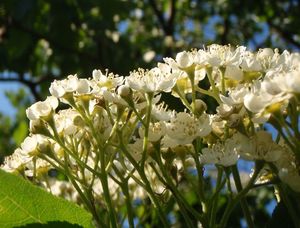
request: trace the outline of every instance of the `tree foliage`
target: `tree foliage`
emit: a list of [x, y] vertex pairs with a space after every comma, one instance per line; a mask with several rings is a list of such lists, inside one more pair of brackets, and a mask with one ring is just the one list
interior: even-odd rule
[[91, 215], [75, 204], [73, 204], [65, 200], [57, 198], [24, 180], [11, 174], [6, 173], [0, 169], [0, 180], [2, 184], [0, 191], [0, 215], [1, 213], [0, 222], [1, 227], [12, 227], [35, 223], [46, 223], [52, 221], [71, 222], [69, 223], [78, 224], [84, 227], [92, 227]]
[[300, 4], [298, 0], [267, 1], [257, 1], [247, 0], [243, 1], [225, 0], [202, 1], [198, 0], [163, 0], [127, 1], [113, 0], [107, 1], [72, 0], [1, 0], [0, 8], [0, 83], [11, 82], [16, 82], [20, 83], [30, 90], [22, 90], [17, 93], [8, 93], [7, 96], [18, 112], [14, 119], [0, 114], [0, 161], [3, 156], [11, 153], [27, 134], [28, 123], [25, 118], [25, 109], [31, 101], [30, 94], [36, 101], [45, 97], [51, 81], [76, 73], [81, 77], [89, 77], [93, 69], [106, 69], [124, 75], [136, 67], [149, 67], [164, 56], [171, 56], [182, 49], [198, 48], [213, 43], [239, 45], [246, 45], [253, 49], [264, 47], [276, 47], [283, 49], [298, 50], [300, 46], [299, 14], [300, 10]]

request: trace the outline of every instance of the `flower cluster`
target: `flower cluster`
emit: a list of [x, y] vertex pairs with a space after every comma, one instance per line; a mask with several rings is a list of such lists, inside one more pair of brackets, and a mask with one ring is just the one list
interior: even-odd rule
[[[211, 45], [204, 49], [179, 52], [174, 59], [165, 57], [164, 62], [149, 70], [139, 69], [124, 77], [111, 73], [94, 70], [91, 78], [82, 79], [73, 74], [60, 81], [54, 81], [49, 88], [51, 95], [44, 101], [39, 101], [27, 109], [27, 116], [30, 121], [30, 134], [11, 157], [7, 157], [2, 169], [32, 177], [37, 181], [43, 182], [49, 178], [48, 170], [55, 170], [65, 175], [78, 194], [69, 199], [81, 197], [81, 201], [90, 211], [95, 211], [89, 202], [98, 201], [108, 209], [112, 224], [116, 218], [114, 211], [127, 200], [142, 199], [149, 196], [159, 210], [160, 204], [155, 195], [175, 196], [182, 211], [189, 210], [177, 187], [182, 183], [180, 176], [194, 168], [203, 179], [203, 167], [207, 164], [213, 164], [226, 170], [235, 165], [239, 159], [251, 160], [263, 165], [272, 174], [295, 191], [300, 191], [299, 112], [300, 74], [300, 55], [297, 53], [281, 52], [267, 48], [252, 52], [241, 46], [236, 48], [229, 46]], [[181, 101], [186, 108], [182, 113], [171, 109], [162, 101], [162, 93], [170, 93]], [[50, 190], [62, 184], [43, 185]], [[214, 99], [216, 105], [209, 105], [208, 101]], [[274, 130], [268, 132], [266, 127], [272, 125]], [[56, 189], [57, 194], [63, 194]], [[65, 183], [63, 189], [67, 188]]]

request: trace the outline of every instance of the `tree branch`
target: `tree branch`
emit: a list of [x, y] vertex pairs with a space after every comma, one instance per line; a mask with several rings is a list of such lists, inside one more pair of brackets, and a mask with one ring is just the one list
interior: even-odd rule
[[160, 24], [163, 29], [163, 30], [166, 34], [167, 28], [165, 21], [165, 20], [162, 13], [158, 8], [155, 0], [149, 0], [150, 5], [152, 8], [156, 16], [157, 17]]
[[62, 45], [62, 44], [44, 34], [38, 32], [32, 29], [25, 26], [20, 22], [16, 20], [12, 17], [6, 19], [6, 26], [11, 27], [13, 27], [31, 35], [34, 38], [39, 39], [43, 39], [49, 42], [50, 45], [56, 48], [69, 53], [73, 53], [78, 55], [82, 58], [87, 58], [92, 61], [94, 62], [98, 62], [98, 61], [97, 57], [85, 52]]
[[168, 21], [167, 28], [168, 32], [167, 30], [168, 35], [174, 36], [173, 35], [174, 31], [174, 23], [176, 12], [176, 0], [171, 0], [170, 12], [170, 16]]
[[279, 26], [274, 24], [271, 20], [270, 18], [268, 21], [267, 19], [267, 22], [270, 27], [271, 28], [285, 40], [291, 44], [297, 47], [298, 48], [300, 48], [300, 42], [298, 42], [293, 38], [291, 33], [285, 30]]
[[32, 80], [25, 79], [23, 74], [18, 74], [18, 77], [0, 77], [0, 82], [18, 82], [23, 84], [29, 88], [36, 101], [41, 100], [42, 98], [38, 92], [37, 90], [37, 86], [42, 83], [48, 81], [52, 81], [53, 79], [53, 78], [48, 76], [44, 76], [35, 81], [30, 81]]
[[228, 16], [226, 15], [224, 19], [224, 28], [223, 32], [221, 36], [221, 40], [220, 41], [222, 45], [227, 45], [228, 43], [228, 37], [230, 26], [230, 21]]
[[[99, 60], [97, 57], [85, 52], [63, 45], [59, 42], [44, 34], [40, 33], [37, 31], [31, 28], [24, 26], [22, 23], [10, 16], [11, 17], [7, 16], [9, 17], [3, 18], [5, 22], [4, 26], [8, 31], [10, 28], [14, 28], [19, 30], [30, 35], [33, 39], [44, 39], [48, 41], [51, 46], [68, 53], [72, 53], [79, 56], [79, 58], [84, 58], [96, 63], [99, 65]], [[13, 78], [5, 77], [0, 77], [0, 81], [5, 82], [18, 82], [23, 84], [27, 86], [30, 90], [36, 101], [37, 100], [41, 100], [41, 95], [39, 95], [38, 88], [37, 86], [42, 83], [56, 79], [51, 76], [44, 76], [34, 81], [32, 80], [25, 79], [23, 74], [22, 73], [18, 73], [18, 77]]]

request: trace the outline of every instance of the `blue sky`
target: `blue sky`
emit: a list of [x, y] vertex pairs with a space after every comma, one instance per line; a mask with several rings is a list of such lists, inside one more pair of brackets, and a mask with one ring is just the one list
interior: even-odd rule
[[17, 82], [1, 82], [0, 85], [0, 112], [6, 115], [13, 117], [17, 111], [11, 104], [8, 99], [5, 95], [5, 91], [13, 91], [13, 92], [17, 91], [21, 88], [24, 88], [24, 86]]

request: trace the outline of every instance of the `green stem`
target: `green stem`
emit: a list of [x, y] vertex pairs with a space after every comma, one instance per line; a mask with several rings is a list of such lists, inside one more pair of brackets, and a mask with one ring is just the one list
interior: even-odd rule
[[298, 139], [300, 138], [299, 127], [299, 111], [297, 111], [297, 102], [295, 98], [291, 98], [293, 99], [290, 99], [289, 110], [289, 116], [291, 120], [291, 126], [293, 129], [295, 135]]
[[[250, 210], [247, 202], [245, 198], [241, 198], [240, 201], [241, 206], [247, 223], [249, 228], [254, 228], [254, 223], [252, 219]], [[235, 184], [238, 192], [241, 192], [243, 189], [240, 178], [238, 170], [236, 165], [232, 166], [232, 172]]]
[[[97, 134], [93, 124], [91, 120], [85, 115], [87, 114], [79, 109], [78, 110], [83, 118], [90, 128], [92, 132], [93, 136], [96, 140], [98, 149], [95, 164], [96, 162], [96, 167], [95, 165], [94, 169], [88, 166], [84, 163], [67, 148], [60, 138], [56, 130], [55, 125], [51, 126], [53, 130], [54, 134], [54, 137], [59, 144], [65, 151], [66, 152], [74, 158], [78, 164], [79, 165], [86, 168], [90, 171], [95, 175], [99, 176], [102, 186], [103, 190], [103, 194], [107, 205], [110, 218], [110, 221], [113, 228], [117, 228], [117, 223], [115, 213], [115, 209], [113, 208], [109, 192], [107, 176], [107, 174], [105, 171], [105, 154], [103, 150], [102, 151], [102, 146], [101, 141], [99, 137], [98, 138], [99, 134]], [[99, 156], [100, 154], [101, 173], [97, 173], [97, 172], [96, 168], [98, 163]], [[77, 191], [81, 190], [75, 186], [76, 182], [72, 182]]]
[[225, 74], [224, 76], [225, 72], [225, 68], [223, 66], [220, 70], [221, 76], [221, 87], [222, 93], [224, 96], [226, 91], [225, 86]]
[[195, 75], [193, 70], [191, 73], [188, 73], [191, 84], [192, 94], [192, 112], [195, 113], [195, 102], [196, 98], [195, 83]]
[[141, 162], [141, 167], [143, 167], [145, 166], [145, 162], [147, 158], [148, 142], [149, 129], [150, 123], [151, 118], [152, 104], [153, 93], [146, 93], [147, 106], [146, 121], [145, 126], [145, 130], [143, 142], [143, 150]]
[[141, 177], [145, 183], [146, 190], [148, 193], [150, 197], [154, 204], [157, 208], [159, 215], [164, 226], [165, 227], [169, 227], [168, 221], [167, 220], [165, 216], [165, 214], [157, 198], [154, 193], [148, 180], [143, 170], [142, 169], [139, 173]]
[[129, 152], [124, 144], [122, 134], [120, 131], [117, 131], [119, 137], [120, 143], [120, 148], [124, 153], [128, 159], [135, 168], [138, 173], [143, 181], [145, 183], [141, 185], [147, 192], [148, 192], [149, 196], [157, 209], [161, 220], [165, 227], [169, 227], [169, 225], [164, 212], [160, 205], [160, 204], [156, 197], [146, 176], [144, 171], [144, 167], [140, 167], [139, 165], [134, 159]]
[[101, 174], [101, 176], [100, 180], [102, 185], [104, 198], [108, 207], [108, 211], [110, 219], [111, 224], [113, 228], [117, 228], [117, 223], [115, 211], [114, 207], [113, 207], [109, 191], [108, 182], [108, 178], [107, 173], [105, 169], [106, 168], [105, 157], [105, 151], [99, 151], [100, 155]]
[[187, 227], [193, 227], [193, 224], [187, 213], [185, 206], [181, 201], [179, 198], [172, 185], [166, 177], [165, 173], [163, 172], [165, 179], [160, 175], [158, 170], [156, 168], [154, 164], [150, 165], [156, 174], [158, 178], [165, 186], [169, 187], [173, 195], [177, 202], [181, 213], [183, 217], [186, 222]]
[[185, 95], [181, 93], [181, 92], [177, 85], [175, 85], [175, 87], [173, 89], [178, 95], [180, 99], [187, 109], [189, 109], [189, 111], [193, 112], [193, 110], [190, 104], [185, 97]]
[[218, 227], [222, 227], [220, 228], [226, 227], [227, 222], [232, 211], [235, 207], [240, 201], [253, 187], [261, 169], [262, 169], [264, 164], [262, 162], [258, 161], [256, 164], [254, 172], [251, 178], [245, 188], [244, 188], [239, 192], [238, 193], [235, 198], [234, 198], [228, 203], [219, 225]]
[[[110, 219], [111, 226], [114, 228], [118, 228], [117, 227], [116, 213], [111, 200], [110, 193], [108, 185], [108, 176], [106, 170], [106, 166], [107, 166], [106, 162], [105, 153], [105, 147], [102, 142], [100, 136], [102, 135], [97, 134], [96, 130], [89, 114], [86, 117], [85, 113], [81, 113], [82, 116], [90, 128], [91, 129], [93, 138], [95, 138], [97, 143], [97, 147], [96, 145], [97, 151], [96, 162], [94, 170], [97, 171], [97, 165], [99, 161], [99, 155], [100, 157], [100, 166], [101, 170], [100, 179], [102, 186], [104, 198], [108, 208], [108, 211]], [[114, 132], [117, 128], [113, 128]]]
[[80, 160], [71, 150], [67, 147], [66, 146], [63, 142], [59, 137], [57, 134], [51, 138], [56, 141], [64, 150], [67, 153], [76, 161], [78, 165], [80, 165], [85, 168], [91, 172], [96, 175], [102, 175], [99, 173], [95, 170], [89, 166], [85, 163]]
[[220, 96], [218, 96], [212, 92], [201, 88], [200, 87], [196, 87], [195, 90], [201, 93], [209, 96], [215, 99], [218, 103], [219, 104], [223, 103], [222, 102], [219, 97]]
[[80, 196], [80, 197], [83, 201], [91, 213], [92, 213], [95, 220], [98, 225], [102, 225], [101, 219], [99, 217], [94, 205], [93, 205], [91, 201], [93, 199], [89, 199], [81, 190], [81, 189], [74, 178], [74, 177], [70, 171], [68, 165], [69, 167], [69, 164], [68, 159], [69, 161], [68, 155], [66, 152], [64, 155], [64, 172]]
[[122, 188], [125, 199], [127, 210], [127, 214], [129, 225], [130, 228], [134, 228], [134, 218], [132, 209], [132, 205], [131, 203], [132, 201], [130, 196], [128, 187], [128, 183], [126, 183], [126, 185], [125, 183], [123, 187], [122, 185]]
[[131, 177], [124, 178], [123, 172], [122, 174], [115, 165], [112, 165], [115, 172], [119, 178], [120, 178], [121, 182], [119, 181], [115, 181], [118, 183], [122, 190], [122, 192], [124, 195], [127, 210], [127, 214], [129, 226], [130, 228], [134, 228], [134, 218], [132, 208], [132, 201], [129, 192], [128, 183], [128, 179]]
[[[219, 195], [220, 190], [221, 190], [225, 183], [225, 181], [222, 182], [223, 171], [221, 167], [218, 167], [218, 173], [216, 186], [215, 191], [210, 201], [211, 202], [210, 215], [209, 227], [214, 227], [216, 221], [216, 217], [217, 207]], [[224, 180], [226, 180], [225, 178]]]
[[129, 106], [135, 114], [140, 122], [141, 122], [142, 125], [145, 126], [145, 123], [141, 116], [138, 112], [136, 108], [135, 109], [135, 105], [132, 99], [125, 99], [125, 100]]
[[170, 173], [166, 170], [165, 166], [162, 161], [158, 150], [155, 150], [158, 164], [163, 175], [169, 187], [170, 187], [173, 194], [177, 200], [177, 202], [181, 203], [195, 218], [201, 221], [203, 221], [200, 214], [190, 206], [186, 200], [178, 190], [176, 185], [175, 185], [173, 181], [170, 177]]
[[201, 165], [197, 155], [195, 154], [193, 157], [195, 162], [197, 171], [198, 178], [198, 194], [200, 198], [203, 213], [207, 213], [208, 206], [207, 205], [205, 197], [204, 189], [203, 172], [203, 166]]
[[[279, 191], [280, 197], [283, 201], [285, 205], [287, 208], [288, 212], [291, 217], [295, 227], [299, 227], [300, 221], [299, 216], [296, 212], [296, 210], [295, 210], [283, 184], [280, 182], [276, 184], [276, 185]], [[276, 167], [272, 164], [270, 164], [272, 171], [276, 173], [277, 172]]]
[[[300, 161], [300, 156], [299, 149], [300, 145], [298, 141], [300, 140], [294, 137], [293, 136], [286, 125], [285, 121], [280, 117], [278, 118], [274, 116], [275, 123], [272, 123], [272, 124], [277, 131], [278, 131], [280, 135], [284, 140], [285, 142], [290, 148], [294, 153], [298, 161]], [[282, 129], [284, 127], [286, 131], [290, 137], [288, 138], [285, 133], [284, 133]], [[290, 140], [293, 139], [293, 142]]]
[[212, 69], [211, 67], [206, 70], [208, 79], [210, 84], [212, 88], [213, 94], [217, 97], [219, 97], [219, 90], [215, 85], [215, 83], [212, 77]]

